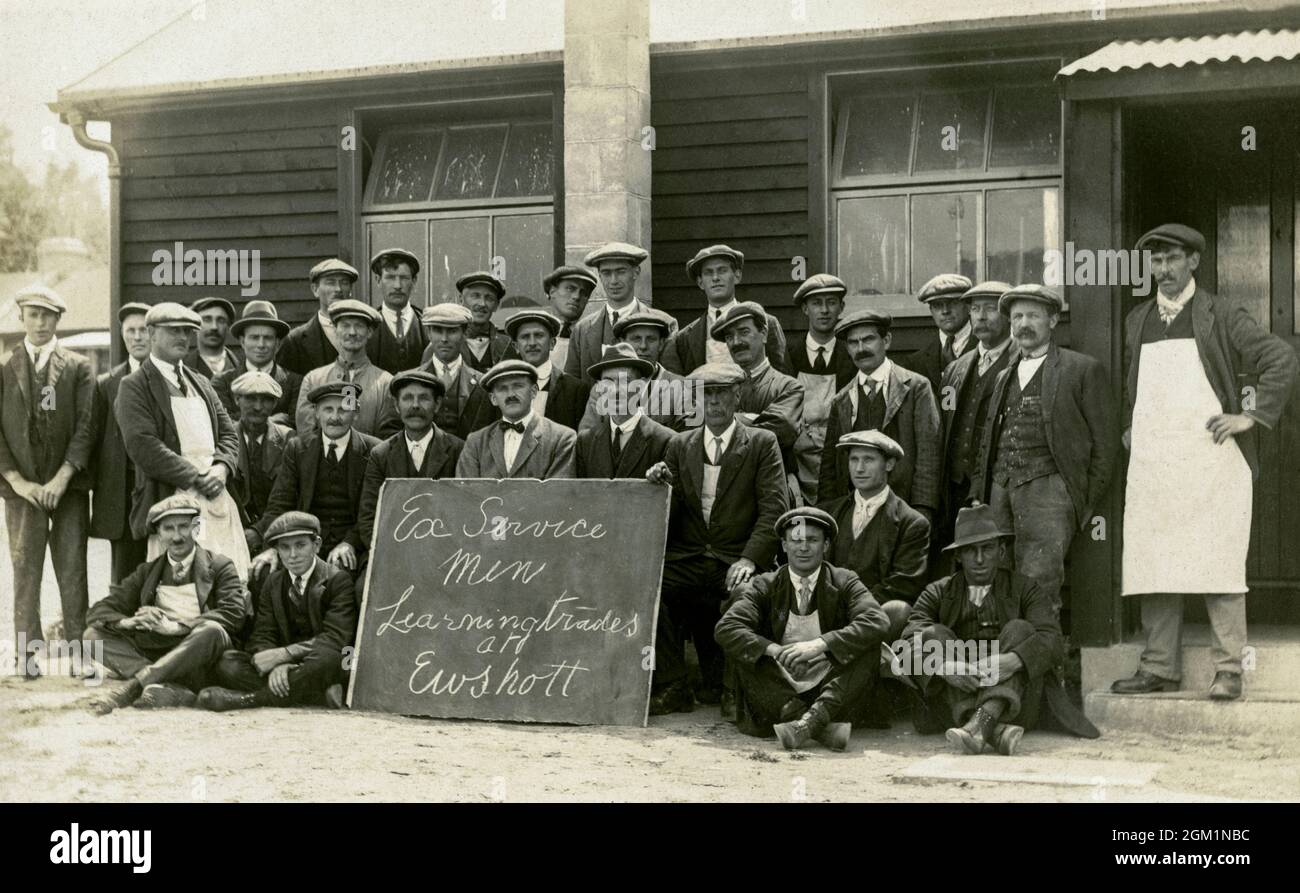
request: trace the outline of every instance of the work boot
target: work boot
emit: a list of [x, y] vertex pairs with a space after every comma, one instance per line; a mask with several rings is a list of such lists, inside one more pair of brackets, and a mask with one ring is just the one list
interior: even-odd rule
[[791, 722], [779, 723], [774, 726], [774, 731], [786, 750], [795, 750], [805, 746], [811, 740], [817, 738], [826, 728], [829, 723], [829, 717], [824, 708], [815, 704], [798, 719]]
[[815, 736], [816, 740], [828, 749], [839, 752], [844, 752], [848, 748], [852, 727], [849, 722], [833, 722], [828, 724], [820, 733]]
[[694, 698], [688, 685], [683, 681], [671, 683], [658, 693], [652, 695], [649, 705], [649, 715], [662, 715], [678, 712], [693, 712]]
[[196, 699], [195, 695], [190, 689], [175, 683], [168, 682], [145, 686], [140, 696], [135, 702], [133, 706], [138, 709], [160, 709], [189, 707], [193, 705]]
[[199, 693], [195, 706], [202, 709], [214, 712], [224, 712], [232, 710], [253, 708], [259, 706], [258, 699], [256, 693], [236, 691], [231, 689], [215, 686], [205, 688]]
[[996, 740], [994, 736], [995, 718], [982, 707], [978, 707], [963, 727], [947, 729], [946, 736], [949, 743], [959, 746], [968, 754], [980, 754], [986, 744], [996, 749]]
[[328, 686], [324, 693], [325, 703], [329, 709], [342, 709], [344, 706], [344, 695], [343, 688], [341, 684], [336, 683]]
[[1217, 671], [1209, 691], [1210, 698], [1214, 700], [1234, 700], [1240, 698], [1242, 693], [1242, 674], [1228, 671]]
[[1158, 692], [1176, 691], [1180, 683], [1176, 680], [1170, 680], [1155, 675], [1140, 668], [1133, 677], [1115, 681], [1110, 688], [1113, 693], [1126, 694], [1140, 694]]
[[106, 715], [116, 709], [128, 707], [140, 697], [143, 690], [143, 686], [138, 679], [131, 678], [125, 685], [117, 687], [96, 697], [89, 702], [88, 708], [93, 714], [101, 716]]
[[1013, 756], [1024, 734], [1024, 728], [1018, 725], [1006, 723], [996, 723], [994, 730], [997, 753], [1007, 756]]

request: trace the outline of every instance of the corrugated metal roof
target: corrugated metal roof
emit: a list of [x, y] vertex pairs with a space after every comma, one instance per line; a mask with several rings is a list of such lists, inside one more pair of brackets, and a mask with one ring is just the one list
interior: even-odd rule
[[[59, 103], [71, 104], [433, 71], [561, 61], [564, 42], [564, 0], [303, 0], [207, 0], [60, 92]], [[1096, 0], [810, 0], [737, 0], [703, 3], [693, 0], [649, 0], [651, 53], [675, 53], [879, 37], [913, 33], [964, 32], [1094, 20], [1098, 9]], [[1105, 15], [1111, 20], [1240, 8], [1239, 0], [1106, 0]], [[1286, 0], [1251, 0], [1276, 5]]]
[[1291, 61], [1300, 58], [1300, 31], [1280, 29], [1240, 32], [1240, 33], [1139, 41], [1133, 40], [1118, 40], [1064, 67], [1057, 76], [1064, 78], [1078, 74], [1113, 73], [1128, 69], [1198, 66], [1213, 62]]

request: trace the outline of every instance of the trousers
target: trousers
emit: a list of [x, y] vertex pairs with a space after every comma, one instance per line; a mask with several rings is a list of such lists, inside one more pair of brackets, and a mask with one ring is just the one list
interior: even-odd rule
[[673, 683], [686, 680], [685, 641], [693, 639], [699, 660], [704, 688], [719, 689], [723, 688], [725, 659], [714, 638], [714, 628], [721, 617], [723, 601], [728, 597], [725, 580], [729, 565], [721, 560], [704, 556], [666, 562], [664, 566], [656, 639], [653, 687], [656, 692]]
[[1075, 533], [1074, 507], [1063, 478], [1058, 472], [1038, 477], [1008, 489], [993, 481], [990, 492], [990, 505], [1001, 528], [1014, 534], [1014, 558], [1016, 571], [1034, 579], [1049, 597], [1058, 612], [1061, 606], [1061, 590], [1064, 579], [1064, 562]]
[[817, 704], [825, 708], [832, 722], [858, 722], [870, 705], [870, 698], [877, 676], [879, 653], [876, 648], [845, 665], [834, 666], [820, 684], [802, 693], [797, 693], [784, 676], [773, 657], [764, 656], [751, 666], [737, 661], [733, 665], [736, 678], [738, 714], [738, 727], [742, 732], [759, 737], [769, 737], [774, 734], [773, 725], [791, 718], [782, 714], [783, 708], [794, 698], [802, 700], [805, 709]]
[[288, 671], [290, 695], [283, 699], [269, 692], [267, 677], [257, 671], [250, 653], [240, 650], [226, 650], [219, 660], [214, 673], [219, 685], [240, 691], [264, 693], [269, 706], [319, 705], [324, 702], [324, 691], [333, 684], [342, 684], [346, 679], [341, 651], [329, 645], [313, 643], [311, 652]]
[[[1031, 682], [1023, 669], [991, 686], [980, 686], [973, 692], [965, 692], [934, 675], [926, 675], [921, 681], [921, 692], [930, 713], [937, 714], [947, 711], [955, 724], [960, 725], [967, 721], [974, 711], [991, 699], [1003, 699], [1008, 703], [1000, 719], [1005, 722], [1020, 718], [1027, 728], [1036, 724], [1039, 703], [1042, 691], [1041, 680]], [[1001, 628], [997, 641], [999, 653], [1009, 652], [1035, 634], [1034, 626], [1024, 619], [1012, 619]], [[922, 642], [955, 643], [961, 641], [955, 632], [945, 625], [936, 623], [922, 632]], [[938, 729], [920, 729], [918, 724], [918, 731], [938, 731]]]
[[[1193, 596], [1175, 593], [1139, 594], [1142, 622], [1148, 638], [1140, 660], [1141, 668], [1157, 676], [1172, 680], [1181, 680], [1181, 637], [1184, 608], [1184, 600]], [[1203, 595], [1210, 622], [1212, 655], [1216, 670], [1240, 674], [1242, 670], [1241, 655], [1246, 643], [1246, 616], [1245, 593]]]
[[199, 622], [187, 635], [167, 636], [144, 630], [106, 630], [96, 625], [86, 630], [86, 641], [102, 640], [104, 648], [103, 664], [122, 678], [136, 677], [143, 685], [172, 682], [196, 691], [206, 685], [216, 661], [231, 644], [230, 635], [218, 623]]
[[28, 643], [44, 639], [40, 603], [46, 550], [48, 546], [59, 589], [64, 623], [63, 639], [70, 641], [82, 638], [88, 606], [87, 559], [86, 555], [89, 520], [89, 494], [83, 490], [68, 490], [52, 513], [47, 512], [19, 498], [5, 499], [5, 517], [13, 570], [14, 624], [15, 637], [24, 636]]

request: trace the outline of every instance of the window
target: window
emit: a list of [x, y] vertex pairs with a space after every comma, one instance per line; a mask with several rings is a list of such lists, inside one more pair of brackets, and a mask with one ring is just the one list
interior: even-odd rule
[[1044, 250], [1060, 247], [1061, 104], [1046, 67], [1034, 71], [1000, 72], [992, 80], [966, 69], [902, 89], [878, 75], [875, 81], [856, 79], [846, 87], [831, 86], [835, 101], [830, 204], [835, 247], [834, 268], [850, 287], [850, 295], [872, 295], [872, 305], [906, 317], [926, 314], [912, 296], [926, 280], [942, 272], [959, 272], [974, 280], [1001, 279], [1015, 284], [1042, 280]]

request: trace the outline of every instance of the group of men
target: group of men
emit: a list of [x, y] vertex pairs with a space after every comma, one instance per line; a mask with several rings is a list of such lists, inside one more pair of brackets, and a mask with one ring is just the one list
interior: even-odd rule
[[[216, 710], [289, 703], [341, 704], [343, 653], [354, 637], [381, 484], [388, 478], [626, 478], [672, 487], [650, 708], [657, 715], [714, 703], [744, 730], [797, 748], [815, 740], [842, 750], [851, 724], [879, 724], [904, 696], [919, 730], [942, 731], [962, 751], [1011, 753], [1044, 706], [1065, 730], [1098, 734], [1065, 696], [1060, 616], [1066, 552], [1105, 498], [1120, 438], [1107, 375], [1098, 360], [1055, 344], [1063, 299], [1049, 288], [938, 275], [918, 291], [939, 331], [902, 364], [891, 361], [892, 316], [869, 306], [845, 311], [846, 283], [822, 273], [799, 284], [793, 300], [809, 321], [806, 338], [787, 344], [780, 322], [756, 302], [738, 300], [745, 255], [723, 244], [702, 248], [685, 267], [708, 301], [705, 314], [683, 327], [636, 296], [644, 249], [616, 241], [544, 277], [545, 306], [514, 313], [499, 330], [493, 320], [506, 286], [487, 271], [459, 277], [459, 300], [415, 308], [419, 258], [401, 248], [381, 251], [369, 264], [379, 308], [351, 297], [361, 273], [339, 258], [317, 263], [308, 276], [319, 311], [294, 328], [269, 303], [205, 297], [191, 304], [123, 304], [118, 317], [129, 359], [94, 380], [86, 361], [57, 344], [62, 299], [42, 286], [17, 296], [27, 335], [0, 375], [0, 471], [14, 566], [16, 632], [30, 644], [42, 638], [38, 594], [47, 541], [63, 597], [65, 638], [103, 641], [104, 665], [128, 682], [94, 699], [94, 710], [191, 705]], [[1219, 401], [1206, 426], [1217, 446], [1277, 420], [1297, 373], [1294, 352], [1190, 280], [1205, 242], [1188, 227], [1165, 226], [1142, 238], [1156, 258], [1160, 292], [1130, 319], [1129, 403], [1135, 466], [1156, 437], [1168, 365], [1197, 355], [1145, 356], [1179, 338], [1214, 341], [1203, 397]], [[1128, 580], [1124, 591], [1149, 593], [1142, 612], [1152, 636], [1139, 675], [1116, 690], [1150, 691], [1176, 684], [1179, 593]], [[1225, 652], [1216, 697], [1239, 696], [1244, 620], [1244, 550], [1240, 591], [1216, 597], [1210, 614]], [[111, 594], [87, 613], [86, 535], [112, 541]], [[911, 668], [913, 652], [958, 641], [984, 643], [982, 657]], [[1262, 370], [1257, 394], [1246, 408], [1230, 387], [1244, 360]], [[698, 656], [698, 681], [687, 664], [687, 641]], [[598, 283], [606, 303], [585, 313]]]

